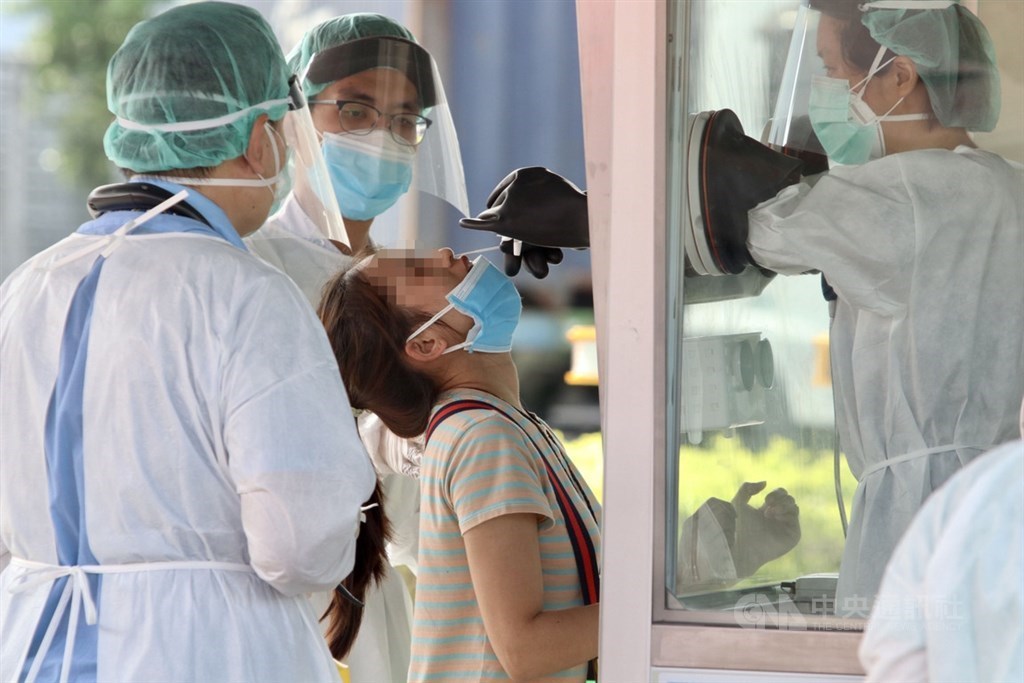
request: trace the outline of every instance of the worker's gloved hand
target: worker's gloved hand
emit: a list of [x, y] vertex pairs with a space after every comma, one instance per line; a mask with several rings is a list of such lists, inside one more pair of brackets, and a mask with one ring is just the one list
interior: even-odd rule
[[753, 483], [749, 482], [742, 484], [732, 501], [736, 516], [735, 539], [733, 545], [733, 559], [738, 579], [753, 575], [762, 565], [783, 555], [793, 549], [800, 539], [799, 509], [793, 497], [782, 488], [775, 489], [766, 495], [764, 504], [758, 508], [751, 506], [749, 500], [767, 486], [765, 481]]
[[549, 272], [549, 265], [556, 265], [563, 260], [563, 253], [560, 248], [552, 247], [544, 247], [526, 243], [520, 243], [520, 251], [518, 255], [514, 253], [516, 240], [504, 239], [500, 246], [500, 250], [504, 255], [504, 272], [510, 277], [515, 276], [520, 270], [524, 262], [529, 272], [539, 279], [545, 278]]
[[543, 167], [527, 167], [515, 170], [504, 178], [491, 193], [487, 201], [487, 209], [474, 218], [460, 219], [460, 225], [465, 228], [490, 231], [531, 245], [564, 248], [589, 248], [589, 226], [586, 194], [565, 178]]

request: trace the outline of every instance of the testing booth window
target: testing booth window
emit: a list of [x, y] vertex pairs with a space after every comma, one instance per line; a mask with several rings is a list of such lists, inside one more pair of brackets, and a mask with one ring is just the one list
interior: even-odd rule
[[845, 542], [836, 481], [847, 509], [856, 485], [841, 456], [837, 459], [828, 341], [830, 317], [820, 275], [772, 276], [751, 265], [735, 274], [709, 275], [700, 262], [714, 246], [699, 243], [704, 226], [696, 187], [705, 113], [731, 109], [747, 135], [758, 140], [770, 125], [791, 40], [798, 3], [744, 0], [670, 5], [670, 51], [668, 189], [668, 382], [666, 516], [666, 595], [670, 609], [745, 616], [752, 602], [771, 610], [810, 615], [834, 615], [835, 584]]

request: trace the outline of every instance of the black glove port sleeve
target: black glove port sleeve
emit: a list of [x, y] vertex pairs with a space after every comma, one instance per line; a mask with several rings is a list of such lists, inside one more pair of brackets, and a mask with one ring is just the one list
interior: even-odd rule
[[514, 241], [506, 240], [500, 244], [500, 249], [504, 256], [504, 272], [510, 277], [515, 276], [520, 270], [524, 261], [528, 271], [538, 279], [544, 279], [549, 273], [549, 264], [556, 265], [562, 261], [563, 253], [561, 249], [554, 247], [543, 247], [530, 244], [522, 243], [519, 257], [514, 254]]
[[[486, 209], [475, 218], [460, 219], [460, 226], [469, 229], [490, 231], [538, 247], [589, 248], [589, 233], [587, 195], [565, 178], [543, 167], [527, 167], [515, 170], [503, 179], [489, 196]], [[545, 263], [543, 270], [548, 271]]]

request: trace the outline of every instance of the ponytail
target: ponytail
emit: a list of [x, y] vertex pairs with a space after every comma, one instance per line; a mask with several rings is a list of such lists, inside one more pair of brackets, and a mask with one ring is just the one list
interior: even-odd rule
[[326, 638], [330, 652], [335, 659], [342, 660], [347, 656], [358, 633], [363, 615], [366, 594], [370, 585], [380, 583], [387, 569], [386, 543], [392, 538], [392, 530], [383, 508], [383, 495], [379, 480], [366, 505], [377, 505], [364, 510], [365, 519], [356, 542], [355, 562], [352, 573], [333, 591], [330, 605], [320, 620], [327, 621]]

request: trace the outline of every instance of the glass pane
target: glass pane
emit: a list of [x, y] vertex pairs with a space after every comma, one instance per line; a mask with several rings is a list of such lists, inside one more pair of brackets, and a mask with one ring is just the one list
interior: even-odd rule
[[[670, 94], [669, 215], [669, 383], [668, 440], [670, 451], [666, 497], [669, 512], [666, 584], [669, 606], [732, 613], [742, 623], [754, 603], [806, 614], [829, 614], [844, 540], [843, 524], [836, 494], [835, 424], [828, 355], [829, 310], [818, 274], [770, 278], [751, 267], [736, 275], [700, 276], [687, 264], [684, 226], [688, 225], [687, 158], [690, 114], [727, 108], [735, 112], [748, 136], [758, 139], [768, 135], [799, 3], [795, 2], [740, 0], [673, 4], [674, 35], [690, 37], [670, 43], [676, 51]], [[840, 486], [848, 506], [856, 483], [840, 459]]]

